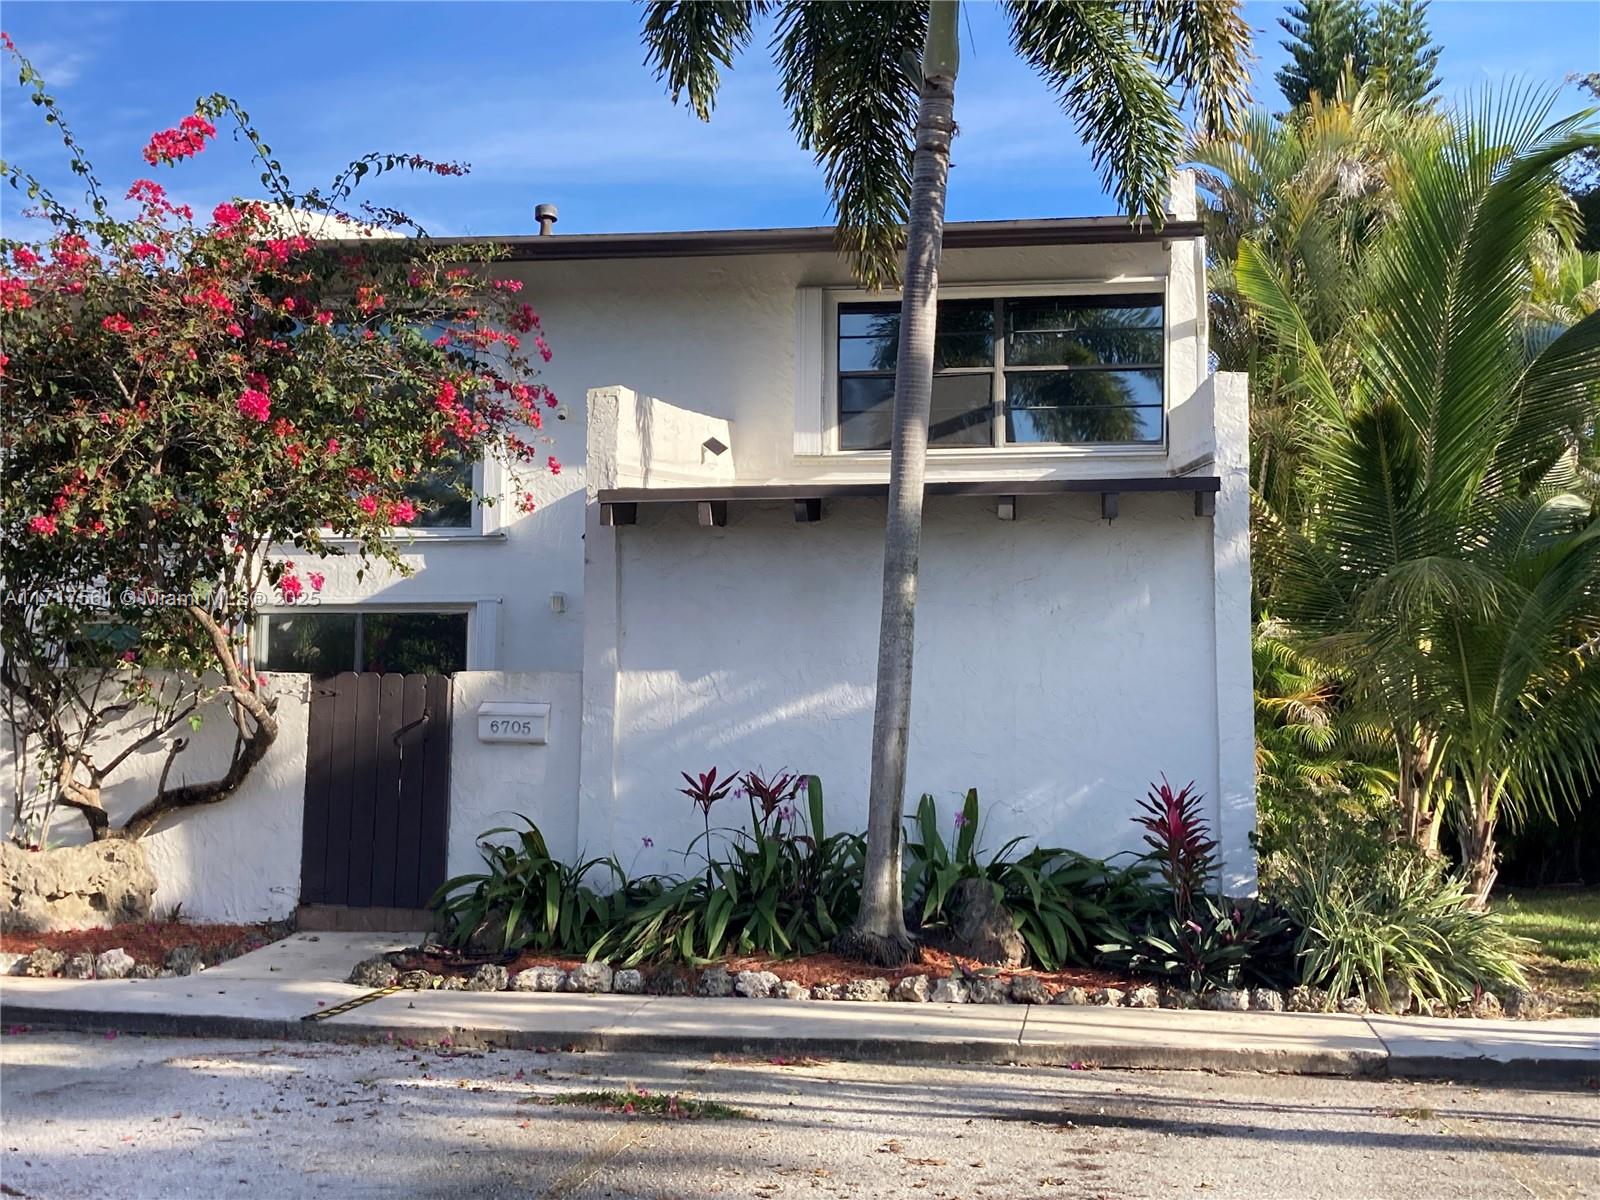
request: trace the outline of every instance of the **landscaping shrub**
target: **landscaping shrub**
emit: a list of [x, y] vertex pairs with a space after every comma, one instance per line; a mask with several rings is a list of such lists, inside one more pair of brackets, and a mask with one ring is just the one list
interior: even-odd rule
[[1470, 998], [1481, 988], [1527, 985], [1512, 954], [1522, 941], [1509, 933], [1496, 913], [1477, 910], [1466, 882], [1449, 871], [1443, 862], [1398, 845], [1374, 859], [1339, 838], [1277, 856], [1268, 873], [1272, 894], [1300, 928], [1295, 947], [1302, 982], [1327, 989], [1331, 1002], [1353, 994], [1387, 1010], [1397, 998], [1394, 992], [1454, 1005]]
[[1164, 778], [1141, 803], [1144, 815], [1134, 818], [1146, 831], [1144, 839], [1150, 850], [1146, 857], [1165, 883], [1168, 903], [1137, 921], [1133, 936], [1100, 944], [1100, 962], [1131, 972], [1166, 979], [1195, 991], [1252, 984], [1281, 986], [1290, 979], [1290, 920], [1272, 906], [1251, 899], [1231, 900], [1209, 894], [1217, 874], [1215, 843], [1198, 808], [1202, 798], [1190, 784], [1175, 792]]
[[1024, 839], [1014, 837], [984, 863], [978, 852], [979, 804], [976, 789], [969, 790], [956, 820], [952, 846], [940, 835], [936, 805], [931, 794], [921, 797], [905, 847], [907, 871], [904, 887], [908, 925], [936, 935], [947, 928], [951, 915], [945, 908], [953, 888], [963, 879], [985, 878], [1016, 921], [1016, 926], [1038, 965], [1050, 971], [1073, 963], [1088, 965], [1098, 943], [1126, 940], [1128, 922], [1159, 902], [1146, 880], [1149, 871], [1141, 864], [1122, 869], [1062, 848], [1036, 847], [1017, 859], [1010, 856]]
[[[495, 952], [527, 949], [579, 955], [627, 913], [634, 892], [616, 860], [595, 858], [571, 867], [552, 857], [542, 834], [530, 819], [522, 817], [527, 830], [499, 827], [481, 834], [480, 847], [487, 871], [458, 876], [444, 882], [429, 903], [444, 919], [446, 943], [465, 949], [469, 944]], [[608, 892], [599, 892], [584, 882], [591, 872], [609, 872], [614, 887]], [[500, 834], [517, 834], [515, 845], [497, 844], [488, 840]]]
[[[664, 877], [650, 882], [651, 894], [643, 898], [589, 947], [590, 958], [619, 960], [628, 967], [647, 960], [706, 961], [723, 955], [760, 953], [782, 958], [820, 952], [856, 917], [865, 844], [862, 834], [826, 834], [820, 780], [782, 774], [770, 780], [746, 771], [736, 792], [749, 800], [750, 826], [744, 829], [708, 829], [695, 843], [703, 846], [704, 871], [679, 881]], [[714, 795], [715, 773], [694, 779], [685, 793], [705, 812], [727, 792], [725, 787]], [[794, 803], [802, 789], [807, 793], [804, 817]], [[712, 844], [715, 833], [724, 835], [720, 852]]]

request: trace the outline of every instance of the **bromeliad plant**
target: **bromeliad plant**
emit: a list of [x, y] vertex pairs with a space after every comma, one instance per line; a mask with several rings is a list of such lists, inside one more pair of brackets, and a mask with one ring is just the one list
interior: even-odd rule
[[[782, 774], [770, 780], [752, 773], [718, 782], [714, 770], [682, 789], [705, 812], [738, 782], [751, 805], [748, 829], [707, 830], [697, 842], [704, 859], [704, 872], [682, 880], [656, 879], [649, 884], [651, 892], [588, 949], [591, 958], [618, 959], [627, 967], [648, 960], [706, 961], [727, 954], [761, 954], [783, 957], [821, 952], [855, 916], [865, 841], [859, 834], [826, 833], [821, 780]], [[804, 816], [791, 803], [803, 787], [807, 797]], [[716, 832], [724, 835], [720, 851], [712, 843]]]
[[[460, 949], [476, 948], [495, 953], [529, 950], [582, 955], [603, 934], [624, 919], [635, 893], [615, 858], [596, 858], [571, 866], [554, 859], [538, 826], [524, 816], [525, 830], [504, 826], [486, 831], [479, 840], [486, 871], [458, 876], [444, 882], [429, 903], [444, 919], [446, 942]], [[610, 878], [610, 890], [597, 890], [586, 881], [595, 871]], [[515, 834], [513, 844], [497, 844], [490, 840], [500, 834]]]
[[930, 794], [921, 797], [906, 844], [907, 870], [904, 887], [908, 902], [908, 924], [929, 933], [945, 930], [953, 917], [946, 905], [956, 884], [966, 879], [984, 879], [995, 890], [996, 898], [1012, 913], [1017, 928], [1038, 965], [1051, 971], [1072, 963], [1089, 964], [1097, 944], [1128, 938], [1128, 922], [1156, 904], [1156, 894], [1147, 884], [1148, 870], [1142, 863], [1121, 869], [1063, 848], [1036, 847], [1017, 859], [1011, 856], [1024, 839], [1014, 838], [983, 862], [978, 849], [979, 803], [976, 789], [970, 789], [954, 819], [953, 843], [948, 843], [940, 833], [936, 803]]

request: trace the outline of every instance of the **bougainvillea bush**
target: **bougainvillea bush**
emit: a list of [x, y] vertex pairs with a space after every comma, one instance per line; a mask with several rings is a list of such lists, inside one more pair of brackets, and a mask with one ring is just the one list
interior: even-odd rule
[[[466, 167], [404, 154], [367, 154], [323, 189], [299, 192], [237, 103], [214, 94], [144, 147], [150, 176], [111, 189], [99, 180], [38, 75], [7, 38], [3, 46], [42, 117], [59, 132], [84, 197], [63, 202], [22, 165], [0, 161], [0, 171], [30, 207], [0, 241], [0, 362], [3, 391], [3, 694], [31, 781], [18, 785], [19, 839], [37, 844], [57, 803], [81, 811], [95, 837], [138, 837], [175, 810], [221, 800], [233, 793], [279, 732], [270, 684], [253, 669], [252, 618], [259, 604], [309, 602], [322, 586], [322, 573], [295, 567], [284, 553], [348, 554], [401, 571], [406, 526], [419, 515], [407, 486], [451, 463], [495, 458], [504, 464], [510, 502], [531, 510], [530, 475], [560, 469], [536, 431], [556, 399], [536, 378], [550, 352], [517, 281], [492, 279], [482, 266], [495, 251], [431, 243], [401, 211], [353, 200], [356, 187], [395, 169], [461, 175]], [[199, 214], [170, 196], [160, 179], [197, 154], [218, 152], [219, 127], [260, 166], [261, 196], [229, 199]], [[214, 700], [228, 711], [234, 750], [216, 778], [169, 787], [172, 762]], [[124, 824], [113, 829], [100, 793], [132, 753], [164, 747], [168, 757], [159, 785]]]

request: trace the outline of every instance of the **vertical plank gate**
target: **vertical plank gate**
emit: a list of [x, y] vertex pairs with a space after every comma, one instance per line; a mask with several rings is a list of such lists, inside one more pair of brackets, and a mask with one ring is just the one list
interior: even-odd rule
[[421, 909], [445, 878], [450, 768], [451, 685], [449, 677], [348, 672], [313, 682], [306, 768], [301, 903], [366, 908]]

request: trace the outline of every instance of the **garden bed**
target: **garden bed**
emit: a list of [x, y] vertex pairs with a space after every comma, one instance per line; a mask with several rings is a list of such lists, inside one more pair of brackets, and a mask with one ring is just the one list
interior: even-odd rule
[[291, 931], [287, 923], [237, 924], [209, 924], [178, 921], [127, 923], [107, 928], [31, 933], [0, 933], [0, 974], [89, 978], [153, 977], [186, 974], [227, 961], [283, 938]]

